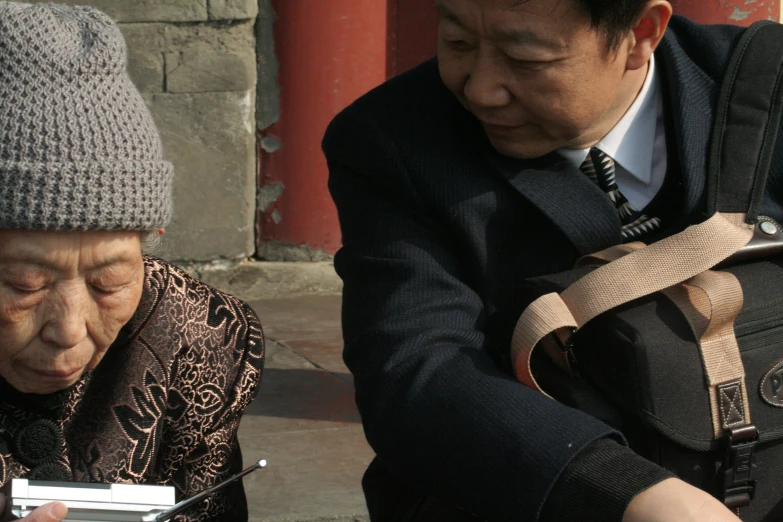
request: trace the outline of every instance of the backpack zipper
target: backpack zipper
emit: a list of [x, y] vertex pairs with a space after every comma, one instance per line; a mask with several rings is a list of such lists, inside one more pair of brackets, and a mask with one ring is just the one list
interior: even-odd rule
[[776, 301], [743, 313], [741, 320], [735, 324], [735, 334], [738, 338], [762, 331], [783, 326], [783, 301]]
[[751, 351], [777, 342], [783, 342], [783, 324], [765, 330], [764, 329], [738, 336], [736, 337], [741, 343], [740, 351], [743, 352]]

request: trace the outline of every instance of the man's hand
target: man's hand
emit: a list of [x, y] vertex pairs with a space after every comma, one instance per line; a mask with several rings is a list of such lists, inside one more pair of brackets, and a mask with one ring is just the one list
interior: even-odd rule
[[67, 514], [67, 509], [65, 505], [61, 503], [50, 503], [36, 509], [29, 515], [21, 519], [17, 519], [11, 516], [10, 509], [6, 511], [6, 498], [5, 494], [0, 493], [0, 521], [4, 522], [12, 520], [19, 520], [25, 522], [61, 522]]
[[626, 511], [623, 522], [740, 522], [740, 520], [719, 501], [705, 492], [678, 479], [673, 478], [664, 481], [636, 496], [632, 501]]

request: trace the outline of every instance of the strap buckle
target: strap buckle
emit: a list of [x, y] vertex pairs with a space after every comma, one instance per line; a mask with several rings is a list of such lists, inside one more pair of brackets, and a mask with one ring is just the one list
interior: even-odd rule
[[723, 469], [724, 476], [723, 491], [723, 502], [729, 509], [736, 510], [748, 506], [754, 497], [756, 488], [756, 469], [755, 448], [758, 443], [758, 429], [753, 425], [748, 425], [727, 430], [725, 438], [726, 452]]
[[568, 335], [562, 341], [559, 335], [555, 335], [553, 336], [556, 340], [558, 346], [563, 353], [569, 371], [573, 378], [581, 378], [578, 369], [578, 363], [574, 354], [573, 347], [574, 349], [574, 336], [578, 329], [573, 327], [569, 329]]

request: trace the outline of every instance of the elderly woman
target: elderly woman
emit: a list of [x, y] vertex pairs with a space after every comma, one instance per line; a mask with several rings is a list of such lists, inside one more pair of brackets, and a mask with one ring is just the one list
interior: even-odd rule
[[[160, 140], [150, 115], [125, 70], [125, 45], [117, 26], [97, 9], [43, 4], [31, 5], [2, 1], [0, 5], [0, 486], [17, 477], [87, 482], [164, 484], [176, 486], [179, 498], [195, 494], [242, 469], [237, 430], [242, 413], [256, 393], [263, 367], [264, 343], [258, 318], [248, 306], [199, 282], [164, 261], [143, 254], [144, 246], [167, 224], [171, 211], [172, 165], [162, 160]], [[247, 509], [241, 482], [213, 496], [177, 520], [247, 520]], [[25, 520], [61, 520], [63, 505], [55, 504], [38, 509]]]

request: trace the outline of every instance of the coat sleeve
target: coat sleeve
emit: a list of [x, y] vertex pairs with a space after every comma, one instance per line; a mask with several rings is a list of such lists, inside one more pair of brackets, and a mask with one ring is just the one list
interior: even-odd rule
[[[177, 500], [192, 496], [240, 471], [243, 465], [237, 434], [242, 414], [258, 392], [264, 361], [264, 341], [261, 325], [254, 311], [248, 306], [233, 298], [215, 293], [211, 298], [209, 322], [221, 325], [219, 329], [225, 333], [225, 341], [214, 353], [203, 359], [185, 353], [180, 357], [184, 362], [177, 366], [177, 378], [192, 393], [189, 406], [182, 405], [178, 399], [170, 399], [170, 427], [164, 435], [163, 445], [170, 443], [175, 436], [178, 441], [187, 441], [187, 451], [177, 453], [179, 462], [170, 462], [173, 473], [171, 480], [178, 490]], [[248, 520], [247, 501], [241, 481], [219, 491], [182, 515], [175, 517], [175, 522], [220, 522], [229, 520], [239, 522]], [[209, 365], [216, 373], [204, 370]]]
[[485, 313], [481, 298], [470, 286], [470, 276], [461, 264], [459, 242], [430, 213], [392, 139], [370, 115], [354, 106], [336, 118], [326, 133], [324, 147], [330, 170], [329, 187], [337, 207], [343, 236], [343, 247], [335, 258], [336, 269], [344, 282], [343, 304], [344, 358], [355, 379], [356, 398], [368, 441], [382, 461], [396, 477], [421, 490], [440, 495], [487, 520], [536, 520], [554, 483], [575, 456], [592, 442], [607, 436], [619, 436], [603, 423], [533, 392], [500, 371], [485, 352]]

